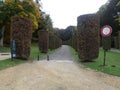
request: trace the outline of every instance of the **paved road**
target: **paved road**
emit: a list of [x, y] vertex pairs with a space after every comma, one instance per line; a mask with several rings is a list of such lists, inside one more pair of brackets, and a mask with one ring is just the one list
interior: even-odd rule
[[0, 60], [4, 60], [10, 58], [11, 58], [11, 54], [9, 53], [0, 53]]
[[74, 59], [72, 54], [68, 46], [64, 45], [63, 45], [61, 49], [55, 53], [54, 53], [51, 55], [49, 57], [50, 60], [73, 60]]
[[0, 71], [0, 90], [120, 90], [120, 78], [118, 77], [108, 75], [88, 69], [85, 68], [81, 65], [79, 65], [72, 61], [73, 59], [73, 58], [68, 46], [62, 46], [62, 48], [55, 53], [51, 55], [50, 56], [51, 60], [50, 61], [44, 60], [38, 61], [31, 63], [22, 64], [5, 70]]

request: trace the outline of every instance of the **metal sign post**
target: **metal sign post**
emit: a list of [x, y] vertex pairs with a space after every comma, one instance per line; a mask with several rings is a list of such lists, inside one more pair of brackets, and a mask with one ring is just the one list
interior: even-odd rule
[[106, 50], [104, 50], [104, 59], [103, 66], [107, 65], [106, 64]]
[[16, 57], [16, 41], [14, 40], [12, 40], [11, 47], [11, 60], [14, 60], [12, 59]]
[[109, 37], [112, 33], [112, 27], [108, 25], [105, 25], [101, 30], [101, 34], [105, 42], [103, 44], [105, 45], [103, 45], [104, 47], [103, 46], [104, 52], [104, 59], [103, 66], [107, 65], [106, 64], [106, 54], [107, 50], [111, 47], [106, 47], [108, 46], [104, 44], [108, 44], [110, 43], [106, 43], [106, 40], [105, 39], [109, 40], [107, 39], [111, 37]]

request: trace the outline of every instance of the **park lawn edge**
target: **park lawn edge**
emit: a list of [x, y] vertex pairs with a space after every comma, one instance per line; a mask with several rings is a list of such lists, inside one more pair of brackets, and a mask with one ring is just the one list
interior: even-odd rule
[[75, 60], [78, 64], [82, 64], [85, 68], [90, 68], [91, 69], [99, 72], [99, 71], [110, 75], [119, 76], [120, 78], [120, 53], [112, 52], [111, 51], [107, 52], [107, 58], [106, 56], [107, 61], [106, 59], [106, 64], [107, 65], [103, 66], [103, 57], [104, 59], [103, 54], [103, 50], [100, 49], [99, 56], [99, 57], [92, 62], [81, 62], [78, 56], [78, 53], [74, 50], [76, 49], [73, 49], [70, 45], [70, 48]]
[[[12, 67], [22, 64], [27, 63], [27, 62], [37, 60], [38, 52], [38, 48], [35, 44], [34, 46], [32, 46], [30, 55], [30, 59], [28, 60], [15, 59], [14, 57], [14, 59], [8, 58], [10, 59], [1, 60], [0, 63], [0, 70], [2, 70]], [[42, 58], [46, 56], [48, 54], [52, 54], [53, 53], [60, 48], [56, 48], [58, 49], [53, 49], [51, 50], [49, 49], [47, 54], [46, 53], [40, 53], [39, 51], [39, 58]], [[5, 48], [7, 51], [7, 53], [9, 49], [7, 48]], [[5, 52], [5, 51], [4, 50], [4, 52]], [[36, 55], [35, 56], [35, 54], [36, 54]]]

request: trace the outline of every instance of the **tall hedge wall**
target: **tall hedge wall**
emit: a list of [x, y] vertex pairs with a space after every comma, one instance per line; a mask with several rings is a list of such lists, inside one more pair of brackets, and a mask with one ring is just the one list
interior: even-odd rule
[[92, 61], [96, 58], [98, 57], [99, 53], [99, 32], [100, 28], [99, 17], [95, 14], [89, 14], [85, 15], [82, 15], [77, 18], [77, 30], [78, 28], [77, 35], [78, 51], [79, 57], [81, 60], [82, 61]]
[[25, 59], [29, 59], [30, 53], [31, 40], [32, 36], [32, 24], [31, 20], [27, 18], [17, 17], [13, 17], [11, 23], [11, 34], [12, 38], [11, 41], [14, 40], [16, 41], [16, 58]]
[[62, 40], [57, 36], [53, 34], [49, 34], [49, 48], [51, 49], [55, 49], [59, 48], [62, 44]]
[[40, 52], [45, 53], [49, 52], [48, 51], [49, 45], [49, 36], [48, 31], [44, 30], [39, 30], [38, 32], [39, 42], [39, 44], [38, 42]]

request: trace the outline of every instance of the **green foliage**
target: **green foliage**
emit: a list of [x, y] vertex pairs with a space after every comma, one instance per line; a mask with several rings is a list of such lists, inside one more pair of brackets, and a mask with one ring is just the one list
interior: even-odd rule
[[119, 3], [118, 5], [116, 4], [120, 2], [118, 1], [120, 0], [108, 0], [108, 2], [101, 6], [98, 12], [97, 13], [99, 16], [100, 14], [100, 21], [101, 27], [105, 25], [110, 25], [113, 29], [113, 33], [111, 34], [115, 36], [116, 35], [116, 31], [117, 33], [119, 29], [120, 29], [119, 24], [119, 18], [118, 20], [119, 16], [118, 13], [120, 10]]
[[39, 28], [37, 29], [41, 30], [44, 30], [53, 31], [53, 28], [52, 21], [49, 15], [44, 12], [42, 12], [41, 18], [39, 20]]
[[69, 40], [73, 33], [74, 27], [75, 26], [69, 26], [65, 29], [61, 29], [59, 30], [59, 34], [60, 38], [64, 41]]
[[43, 53], [40, 53], [39, 49], [38, 44], [34, 43], [35, 44], [32, 44], [30, 55], [30, 59], [33, 60], [37, 60], [38, 58], [38, 54], [40, 59], [41, 58], [45, 56], [47, 54]]
[[8, 52], [6, 53], [10, 52], [10, 48], [8, 47], [0, 47], [0, 52]]
[[[19, 2], [21, 1], [14, 2], [14, 0], [5, 0], [5, 1], [4, 3], [0, 3], [0, 28], [4, 26], [8, 26], [5, 24], [9, 23], [10, 25], [11, 19], [14, 15], [15, 16], [26, 17], [31, 19], [32, 20], [33, 28], [33, 33], [37, 28], [38, 30], [38, 21], [41, 17], [41, 11], [38, 9], [41, 7], [32, 0], [23, 0], [23, 2]], [[7, 31], [10, 32], [10, 30]]]

